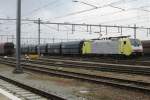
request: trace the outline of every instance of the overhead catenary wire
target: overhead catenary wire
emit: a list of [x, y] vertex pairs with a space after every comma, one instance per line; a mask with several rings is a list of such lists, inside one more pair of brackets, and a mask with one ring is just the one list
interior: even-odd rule
[[[41, 21], [41, 24], [48, 24], [55, 25], [53, 24], [58, 25], [71, 25], [84, 26], [99, 26], [99, 24], [78, 24], [64, 23], [55, 23], [47, 21]], [[37, 20], [27, 19], [22, 19], [22, 21], [30, 21], [34, 23], [37, 23]], [[120, 27], [120, 26], [108, 25], [101, 25], [101, 27]], [[10, 19], [5, 18], [0, 18], [0, 20], [15, 20], [17, 19], [9, 18]], [[125, 26], [121, 26], [122, 28], [135, 28], [133, 27]], [[143, 28], [141, 27], [136, 27], [139, 28]], [[142, 29], [146, 29], [148, 28], [144, 28]], [[57, 28], [56, 29], [57, 31]]]
[[[139, 9], [146, 7], [150, 7], [150, 6], [140, 6], [142, 7], [132, 8], [127, 9], [124, 11], [118, 11], [106, 14], [102, 14], [102, 15], [96, 17], [103, 17], [111, 15], [110, 16], [117, 14], [125, 12], [124, 13], [131, 11], [137, 10], [141, 10]], [[120, 22], [128, 20], [137, 18], [139, 16], [135, 16], [133, 17], [124, 18], [113, 20], [107, 21], [97, 22], [103, 24], [104, 24], [116, 22], [120, 21]], [[75, 19], [75, 23], [76, 21], [80, 22], [82, 21], [84, 20], [76, 20]], [[85, 22], [85, 20], [86, 20], [88, 19], [84, 19]], [[143, 16], [143, 15], [142, 14], [142, 16]], [[73, 22], [74, 22], [74, 21], [73, 20]]]
[[51, 5], [57, 2], [57, 0], [53, 0], [53, 1], [46, 4], [40, 7], [35, 9], [27, 14], [23, 15], [24, 17], [32, 14], [38, 11]]
[[[45, 21], [47, 22], [41, 21], [41, 24], [45, 24], [58, 25], [69, 25], [73, 26], [71, 25], [80, 26], [92, 26], [99, 27], [99, 24], [79, 24], [65, 23], [59, 23], [51, 22]], [[119, 28], [117, 27], [128, 28], [136, 28], [135, 27], [128, 26], [124, 26], [110, 25], [100, 25], [103, 27], [109, 27], [107, 28], [112, 27], [116, 27]], [[136, 27], [137, 28], [142, 29], [146, 29], [148, 28], [140, 27]]]
[[[127, 9], [124, 11], [118, 11], [104, 14], [97, 15], [97, 17], [102, 17], [115, 15], [121, 13], [119, 14], [124, 13], [131, 11], [138, 10], [140, 10], [142, 8], [150, 7], [149, 5], [147, 6], [143, 6], [132, 8]], [[76, 22], [79, 21], [77, 22], [86, 21], [89, 19], [89, 16], [88, 19], [85, 17], [84, 20], [80, 18], [82, 20], [75, 20], [71, 22]], [[111, 22], [114, 22], [112, 21], [105, 21], [103, 22], [98, 22], [102, 24], [103, 24]], [[117, 20], [114, 20], [115, 23]], [[96, 18], [92, 18], [90, 19], [94, 19]], [[93, 17], [95, 16], [90, 16]], [[119, 18], [119, 20], [120, 20], [120, 19]], [[124, 20], [124, 19], [123, 18], [123, 20]]]
[[[103, 14], [99, 16], [97, 14], [97, 17], [102, 17], [103, 15], [103, 17], [116, 14], [129, 11], [136, 10], [137, 10], [143, 7], [150, 7], [148, 6], [142, 6], [138, 8], [131, 8], [127, 9], [124, 11], [118, 11], [106, 14]], [[87, 17], [83, 19], [79, 20], [71, 21], [73, 22], [77, 22], [86, 23], [82, 21], [85, 21], [86, 18], [87, 21]], [[96, 22], [98, 23], [105, 24], [105, 22]], [[109, 21], [106, 21], [106, 24], [108, 22], [109, 24]], [[117, 20], [114, 20], [115, 23]], [[91, 18], [94, 19], [96, 18]], [[74, 19], [73, 17], [72, 19]], [[91, 17], [92, 17], [92, 16], [91, 15]], [[88, 16], [88, 18], [89, 18], [89, 17]], [[125, 19], [126, 19], [126, 18], [125, 17]], [[119, 20], [120, 20], [120, 19], [119, 18]]]
[[[59, 3], [57, 3], [59, 1], [57, 0], [53, 2], [52, 3], [45, 7], [43, 6], [43, 7], [40, 7], [35, 9], [36, 11], [33, 10], [33, 11], [30, 12], [31, 14], [28, 13], [26, 16], [23, 16], [24, 18], [33, 18], [34, 17], [34, 18], [40, 18], [43, 19], [44, 18], [45, 20], [48, 20], [53, 18], [47, 18], [49, 16], [45, 15], [45, 12], [43, 11], [48, 10], [46, 8], [51, 9], [51, 11], [50, 12], [52, 12], [53, 9], [55, 9], [56, 7], [60, 7], [63, 6], [66, 2], [59, 2]], [[40, 14], [40, 15], [37, 16], [37, 15], [35, 15], [35, 13]], [[38, 9], [37, 11], [36, 9]], [[51, 15], [50, 17], [52, 17]], [[43, 13], [41, 14], [41, 13]], [[43, 15], [41, 16], [41, 15]], [[61, 0], [60, 0], [61, 1]], [[47, 4], [46, 4], [47, 5]], [[31, 16], [31, 17], [30, 16]]]
[[[98, 9], [100, 9], [105, 7], [109, 7], [109, 6], [116, 7], [112, 5], [119, 4], [119, 3], [122, 3], [122, 1], [124, 1], [124, 0], [119, 0], [120, 1], [113, 2], [108, 4], [107, 4], [100, 6], [94, 8], [86, 9], [86, 10], [78, 11], [78, 12], [73, 12], [73, 13], [70, 13], [63, 16], [58, 16], [58, 17], [55, 17], [55, 19], [58, 19], [59, 18], [69, 17], [69, 16], [77, 15], [80, 14]], [[123, 10], [122, 8], [118, 7], [118, 8]], [[132, 0], [132, 1], [137, 1], [137, 0]], [[116, 8], [117, 8], [117, 7]]]

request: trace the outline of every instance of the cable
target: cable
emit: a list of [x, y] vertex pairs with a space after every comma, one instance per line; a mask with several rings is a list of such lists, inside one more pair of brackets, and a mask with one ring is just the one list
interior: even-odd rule
[[[110, 3], [105, 5], [94, 8], [92, 8], [80, 11], [72, 13], [67, 14], [63, 16], [55, 17], [55, 19], [62, 18], [70, 16], [79, 14], [91, 11], [102, 8], [107, 7], [111, 5], [114, 5], [122, 2], [123, 1], [125, 0], [118, 0], [120, 1]], [[136, 0], [131, 0], [134, 1], [138, 1]]]
[[47, 28], [52, 29], [56, 31], [58, 30], [58, 29], [45, 24], [40, 24], [46, 26]]
[[110, 7], [119, 9], [123, 11], [124, 11], [126, 10], [120, 7], [118, 7], [111, 5], [110, 6]]
[[[146, 21], [147, 23], [148, 26], [149, 22], [147, 22], [149, 20], [150, 22], [150, 20], [150, 19], [146, 19], [146, 17], [142, 18], [145, 20], [140, 20], [139, 22], [135, 22], [131, 24], [128, 25], [131, 25], [141, 23], [145, 23]], [[148, 18], [149, 18], [149, 17], [148, 16]]]
[[[142, 7], [134, 8], [127, 9], [124, 11], [118, 11], [106, 14], [104, 14], [96, 17], [103, 17], [116, 14], [124, 12], [133, 11], [131, 10], [136, 10], [147, 7], [150, 7], [150, 6], [140, 6]], [[126, 18], [124, 19], [114, 20], [102, 22], [100, 22], [98, 23], [104, 24], [112, 22], [120, 21], [125, 20], [127, 20], [131, 18]], [[83, 20], [74, 20], [77, 21], [81, 22]], [[130, 17], [133, 18], [137, 18], [135, 17]], [[85, 19], [84, 18], [84, 20], [85, 20]]]
[[25, 15], [24, 16], [24, 17], [32, 14], [38, 11], [51, 5], [59, 1], [55, 0], [47, 4], [35, 9], [29, 13]]
[[[110, 22], [123, 21], [125, 20], [137, 18], [138, 16], [135, 17], [127, 18], [124, 19], [114, 20], [103, 22], [99, 22], [102, 24], [110, 23]], [[141, 9], [143, 7], [142, 5], [142, 7], [136, 8], [127, 9], [126, 12], [128, 11]], [[121, 13], [119, 12], [115, 12], [114, 14]], [[150, 12], [150, 11], [146, 10], [142, 10], [145, 11]], [[144, 6], [144, 7], [150, 7], [150, 6]], [[114, 15], [112, 13], [109, 15]]]

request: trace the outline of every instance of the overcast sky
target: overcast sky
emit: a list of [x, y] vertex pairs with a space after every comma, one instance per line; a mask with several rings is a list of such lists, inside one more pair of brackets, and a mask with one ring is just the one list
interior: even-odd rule
[[[22, 18], [26, 18], [33, 19], [41, 18], [44, 21], [59, 22], [80, 23], [96, 24], [115, 25], [121, 25], [128, 26], [128, 25], [132, 26], [135, 24], [138, 26], [150, 27], [150, 0], [79, 0], [79, 2], [72, 2], [72, 0], [22, 0]], [[99, 36], [99, 34], [91, 34], [84, 32], [77, 32], [73, 34], [69, 31], [61, 32], [57, 32], [57, 31], [53, 29], [58, 27], [54, 26], [45, 26], [43, 25], [41, 30], [42, 30], [43, 37], [45, 36], [51, 38], [95, 38]], [[16, 1], [18, 0], [0, 0], [0, 18], [16, 18]], [[27, 23], [29, 24], [22, 25], [22, 36], [25, 37], [36, 37], [35, 34], [37, 34], [37, 25], [32, 23]], [[9, 33], [10, 34], [15, 33], [15, 22], [2, 22], [1, 20], [1, 29], [0, 27], [1, 32], [0, 33], [3, 34]], [[143, 39], [149, 39], [149, 37], [147, 37], [147, 30], [141, 30], [137, 32], [138, 34], [138, 38]], [[82, 13], [80, 13], [80, 11], [89, 10], [89, 9], [93, 9], [93, 7], [85, 4], [83, 4], [83, 2], [98, 7], [102, 7], [97, 9], [96, 9]], [[124, 30], [124, 35], [133, 35], [133, 31], [132, 30], [125, 33], [126, 30]], [[79, 29], [82, 31], [83, 27]], [[111, 31], [108, 32], [112, 33]]]

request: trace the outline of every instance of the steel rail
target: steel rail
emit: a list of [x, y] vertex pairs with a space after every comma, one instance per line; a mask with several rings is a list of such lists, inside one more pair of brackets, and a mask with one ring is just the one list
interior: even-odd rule
[[42, 60], [46, 60], [46, 58], [48, 62], [48, 59], [55, 59], [60, 60], [58, 59], [62, 60], [60, 59], [66, 60], [79, 61], [83, 61], [98, 62], [109, 63], [122, 64], [137, 65], [150, 66], [150, 58], [144, 57], [145, 58], [133, 59], [114, 59], [116, 58], [112, 59], [114, 58], [102, 57], [96, 57], [96, 58], [94, 57], [90, 58], [78, 57], [69, 57], [57, 56], [53, 57], [55, 56], [52, 56], [48, 57], [44, 57], [40, 59]]
[[[72, 78], [74, 79], [78, 79], [91, 82], [105, 84], [121, 88], [124, 88], [134, 90], [138, 90], [146, 93], [150, 93], [150, 83], [149, 83], [138, 81], [129, 80], [116, 78], [109, 77], [99, 76], [86, 74], [74, 72], [59, 70], [55, 69], [51, 69], [47, 67], [43, 67], [43, 66], [38, 64], [36, 65], [31, 64], [27, 63], [29, 64], [22, 63], [21, 65], [22, 65], [24, 69], [31, 71], [38, 72], [36, 73], [41, 73], [51, 75], [62, 77]], [[3, 60], [2, 63], [12, 65], [10, 66], [14, 66], [16, 64], [12, 61], [9, 61]]]
[[[150, 67], [148, 66], [141, 66], [131, 65], [133, 66], [129, 65], [116, 64], [104, 63], [95, 63], [91, 62], [93, 63], [82, 62], [76, 61], [66, 60], [50, 59], [45, 61], [41, 61], [43, 60], [41, 59], [37, 60], [32, 60], [28, 61], [24, 60], [21, 61], [27, 62], [34, 63], [32, 64], [48, 65], [49, 67], [52, 66], [59, 67], [72, 68], [76, 68], [90, 70], [102, 71], [109, 72], [124, 73], [132, 74], [145, 75], [150, 75]], [[11, 59], [11, 60], [15, 60], [15, 58], [8, 58], [8, 60]]]
[[137, 74], [146, 75], [150, 75], [150, 67], [148, 66], [143, 66], [131, 65], [133, 66], [129, 65], [116, 64], [104, 63], [86, 63], [74, 62], [74, 61], [72, 62], [69, 60], [70, 61], [58, 60], [59, 59], [55, 60], [53, 59], [45, 61], [41, 61], [43, 60], [41, 59], [37, 61], [29, 61], [32, 63], [36, 63], [46, 65], [56, 66], [61, 67], [74, 68], [87, 69], [101, 71], [106, 71], [113, 72], [124, 73]]
[[17, 86], [24, 89], [36, 94], [38, 94], [40, 96], [47, 98], [49, 100], [65, 100], [65, 99], [55, 95], [49, 93], [36, 88], [34, 88], [30, 86], [20, 82], [14, 80], [3, 76], [1, 75], [0, 74], [0, 79], [1, 79], [7, 82]]

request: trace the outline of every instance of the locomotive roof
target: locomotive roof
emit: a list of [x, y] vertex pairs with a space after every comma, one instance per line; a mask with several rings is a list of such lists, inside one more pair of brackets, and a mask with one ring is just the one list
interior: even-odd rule
[[94, 40], [107, 40], [116, 39], [125, 38], [129, 38], [131, 36], [118, 36], [114, 37], [109, 37], [103, 38], [91, 39]]
[[82, 40], [80, 41], [72, 41], [66, 42], [62, 42], [62, 44], [69, 44], [80, 43], [84, 41]]

